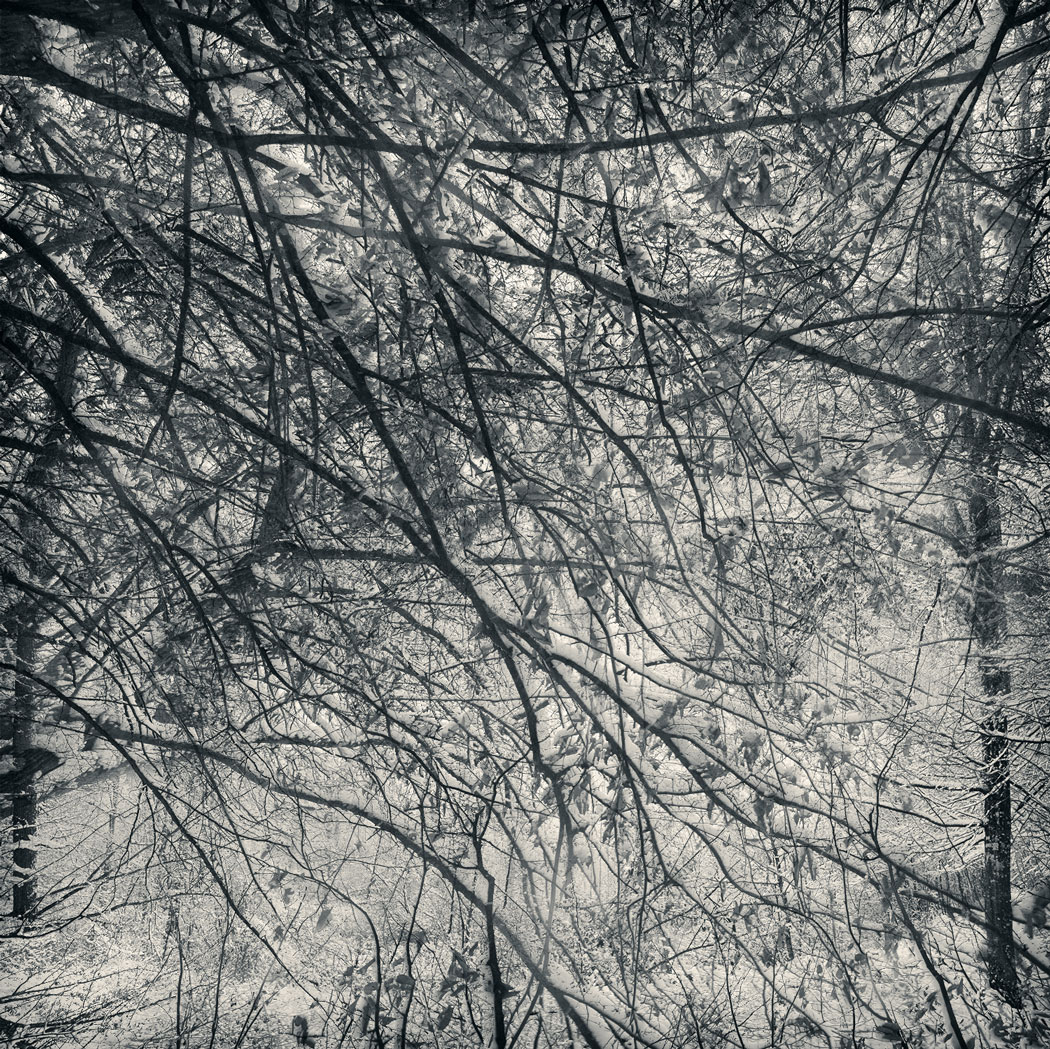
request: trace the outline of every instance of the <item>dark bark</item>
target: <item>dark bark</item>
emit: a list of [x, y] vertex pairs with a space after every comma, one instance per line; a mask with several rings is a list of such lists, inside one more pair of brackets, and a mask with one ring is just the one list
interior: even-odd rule
[[979, 674], [985, 709], [981, 725], [983, 814], [985, 853], [983, 884], [990, 985], [1013, 1007], [1020, 1007], [1012, 927], [1011, 886], [1012, 844], [1011, 775], [1006, 704], [1011, 690], [1011, 676], [1002, 652], [1008, 629], [1002, 564], [995, 551], [1002, 543], [1001, 516], [994, 490], [995, 465], [986, 463], [975, 478], [969, 501], [969, 513], [973, 536], [971, 631], [978, 652]]
[[[14, 768], [4, 785], [5, 793], [11, 792], [10, 810], [14, 873], [12, 895], [12, 916], [23, 921], [31, 920], [37, 908], [36, 850], [33, 846], [38, 815], [37, 777], [53, 770], [61, 762], [53, 752], [34, 743], [35, 698], [32, 677], [37, 650], [37, 632], [42, 613], [28, 593], [14, 610], [12, 623], [14, 666], [12, 689], [3, 721], [3, 733], [7, 740]], [[30, 462], [24, 478], [26, 492], [38, 492], [46, 502], [51, 471], [65, 438], [65, 429], [56, 421], [51, 424], [43, 445]], [[20, 514], [18, 529], [23, 546], [23, 570], [31, 577], [39, 571], [44, 545], [32, 513]], [[63, 341], [58, 354], [55, 378], [56, 392], [67, 404], [71, 396], [78, 350], [70, 341]]]
[[505, 990], [499, 962], [494, 915], [495, 880], [492, 874], [484, 866], [480, 836], [475, 838], [475, 850], [478, 869], [487, 884], [483, 910], [486, 929], [487, 963], [491, 983], [492, 1017], [493, 1027], [492, 1036], [494, 1049], [507, 1049], [506, 1019], [503, 1008], [503, 999]]
[[24, 920], [32, 917], [36, 904], [35, 879], [36, 850], [30, 845], [35, 834], [37, 814], [32, 723], [32, 695], [27, 676], [34, 650], [30, 617], [21, 615], [15, 640], [15, 675], [10, 726], [11, 734], [11, 751], [15, 767], [11, 804], [11, 819], [14, 869], [12, 913], [15, 918]]

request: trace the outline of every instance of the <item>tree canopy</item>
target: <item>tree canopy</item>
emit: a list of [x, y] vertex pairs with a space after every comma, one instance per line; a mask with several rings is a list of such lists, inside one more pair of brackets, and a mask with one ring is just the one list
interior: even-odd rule
[[430, 1047], [1035, 1047], [1050, 1039], [1047, 576], [1050, 500], [1047, 207], [1050, 5], [887, 0], [867, 5], [721, 2], [359, 2], [355, 0], [0, 0], [0, 541], [3, 551], [3, 798], [7, 848], [0, 1032], [12, 1045]]

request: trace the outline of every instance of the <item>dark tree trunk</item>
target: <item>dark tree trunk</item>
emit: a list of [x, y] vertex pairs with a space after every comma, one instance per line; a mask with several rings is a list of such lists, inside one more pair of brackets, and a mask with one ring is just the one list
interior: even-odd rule
[[1000, 512], [994, 489], [996, 464], [986, 461], [974, 477], [974, 488], [969, 500], [969, 513], [973, 536], [971, 631], [977, 647], [980, 680], [985, 708], [981, 723], [983, 816], [985, 847], [983, 887], [990, 986], [1015, 1008], [1020, 1005], [1012, 929], [1011, 880], [1012, 844], [1011, 780], [1007, 706], [1012, 680], [1001, 649], [1009, 633], [1002, 566], [997, 549], [1002, 541]]
[[32, 665], [34, 646], [30, 622], [23, 616], [15, 641], [15, 672], [11, 724], [11, 747], [14, 767], [11, 816], [14, 872], [12, 911], [13, 917], [24, 920], [30, 918], [36, 907], [35, 877], [36, 873], [36, 851], [31, 845], [36, 829], [37, 805], [32, 724], [32, 697], [27, 674]]
[[[37, 907], [37, 882], [35, 838], [38, 814], [37, 775], [50, 773], [60, 762], [53, 752], [34, 744], [35, 696], [31, 678], [37, 653], [37, 635], [42, 614], [35, 597], [26, 591], [13, 612], [14, 679], [4, 714], [2, 730], [14, 767], [4, 786], [11, 795], [11, 827], [14, 873], [12, 893], [12, 916], [23, 921], [32, 919]], [[29, 503], [36, 503], [35, 509], [26, 509], [19, 513], [18, 530], [22, 545], [22, 569], [31, 579], [41, 570], [46, 542], [36, 515], [45, 511], [49, 498], [50, 475], [67, 435], [58, 417], [59, 405], [51, 404], [54, 419], [40, 447], [30, 462], [22, 485]], [[72, 394], [77, 357], [77, 347], [65, 340], [59, 350], [53, 382], [53, 396], [68, 406]]]
[[486, 893], [483, 913], [486, 927], [488, 979], [491, 983], [491, 996], [492, 1018], [491, 1045], [493, 1049], [507, 1049], [507, 1034], [503, 1003], [504, 987], [499, 960], [494, 919], [495, 899], [495, 878], [484, 866], [481, 839], [479, 834], [474, 841], [478, 869], [486, 884]]

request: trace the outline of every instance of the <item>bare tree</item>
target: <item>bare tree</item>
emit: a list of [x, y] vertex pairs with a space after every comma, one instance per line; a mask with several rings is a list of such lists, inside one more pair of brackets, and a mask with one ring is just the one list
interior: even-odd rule
[[[630, 1045], [983, 1044], [1043, 1037], [1047, 992], [1038, 889], [1046, 842], [1027, 830], [1015, 879], [1014, 845], [1044, 810], [1034, 757], [1045, 724], [1040, 657], [1024, 648], [1012, 571], [1041, 557], [1046, 531], [1044, 143], [1047, 15], [1039, 6], [798, 5], [227, 3], [3, 3], [3, 272], [5, 547], [12, 560], [7, 636], [16, 919], [11, 971], [37, 964], [40, 974], [4, 1008], [12, 1024], [219, 1045], [294, 1034], [334, 1045]], [[114, 1017], [107, 1027], [68, 958], [45, 955], [34, 938], [81, 929]], [[52, 755], [38, 787], [31, 755]]]

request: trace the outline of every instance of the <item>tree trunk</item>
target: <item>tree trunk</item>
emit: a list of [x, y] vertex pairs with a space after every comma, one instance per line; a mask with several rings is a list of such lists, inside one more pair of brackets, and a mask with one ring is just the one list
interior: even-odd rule
[[12, 715], [10, 724], [12, 757], [14, 764], [11, 819], [12, 829], [14, 876], [12, 914], [16, 919], [26, 920], [32, 916], [36, 905], [35, 877], [36, 851], [31, 844], [35, 834], [37, 811], [32, 724], [32, 696], [27, 674], [31, 668], [34, 649], [31, 616], [21, 616], [15, 640], [15, 677], [13, 689]]
[[504, 986], [499, 961], [494, 919], [495, 901], [495, 877], [484, 867], [482, 837], [477, 833], [474, 842], [478, 872], [485, 885], [485, 901], [483, 913], [486, 928], [487, 968], [483, 984], [490, 998], [490, 1009], [485, 1026], [485, 1044], [492, 1049], [507, 1049], [507, 1034], [503, 1003]]
[[1001, 561], [997, 550], [1002, 540], [1000, 511], [995, 491], [998, 457], [989, 454], [975, 474], [968, 508], [973, 537], [973, 564], [971, 570], [971, 631], [977, 647], [980, 682], [985, 709], [981, 721], [983, 815], [985, 850], [983, 885], [985, 919], [987, 926], [987, 951], [990, 985], [1012, 1006], [1019, 1007], [1020, 1001], [1014, 954], [1011, 895], [1012, 834], [1011, 783], [1007, 704], [1011, 689], [1011, 676], [1001, 649], [1009, 633]]
[[[14, 767], [7, 780], [11, 796], [11, 829], [13, 852], [12, 916], [23, 921], [31, 920], [37, 907], [36, 849], [32, 846], [37, 829], [38, 807], [36, 778], [53, 770], [60, 762], [54, 752], [36, 745], [34, 739], [35, 702], [32, 678], [37, 652], [37, 637], [41, 616], [36, 597], [27, 590], [13, 612], [13, 680], [11, 694], [4, 713], [2, 729]], [[46, 541], [36, 515], [47, 507], [51, 471], [65, 440], [66, 433], [57, 416], [57, 406], [52, 405], [53, 421], [29, 463], [22, 485], [28, 501], [38, 494], [36, 509], [24, 508], [18, 514], [18, 531], [22, 544], [22, 569], [31, 580], [40, 572]], [[67, 406], [71, 399], [78, 351], [72, 343], [64, 341], [59, 350], [53, 382], [55, 394]]]

